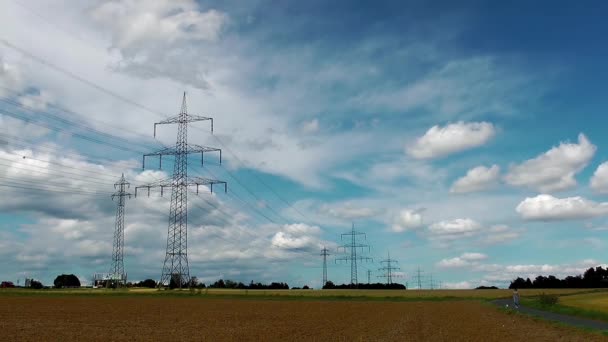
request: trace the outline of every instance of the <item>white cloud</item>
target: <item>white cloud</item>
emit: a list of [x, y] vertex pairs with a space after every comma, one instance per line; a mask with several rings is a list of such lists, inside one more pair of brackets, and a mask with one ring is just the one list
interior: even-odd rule
[[471, 267], [477, 264], [481, 261], [487, 259], [487, 255], [480, 253], [463, 253], [461, 256], [447, 259], [443, 259], [437, 263], [437, 266], [443, 268], [456, 268]]
[[371, 217], [379, 214], [380, 211], [372, 208], [363, 207], [357, 206], [350, 202], [347, 202], [342, 204], [335, 204], [331, 205], [327, 204], [322, 205], [319, 209], [321, 213], [337, 218], [348, 220], [359, 219]]
[[495, 185], [499, 177], [500, 169], [498, 165], [493, 165], [489, 168], [484, 166], [479, 166], [469, 170], [465, 176], [455, 181], [450, 190], [451, 193], [465, 193], [485, 190]]
[[478, 261], [482, 260], [487, 259], [487, 255], [480, 253], [463, 253], [461, 256], [462, 259], [468, 261]]
[[524, 264], [506, 265], [492, 264], [476, 266], [476, 270], [482, 272], [486, 272], [484, 279], [491, 282], [500, 283], [507, 285], [513, 280], [518, 277], [534, 279], [537, 276], [542, 275], [546, 276], [551, 275], [561, 278], [568, 276], [575, 276], [584, 273], [589, 267], [604, 266], [604, 264], [596, 260], [590, 259], [586, 259], [575, 263], [557, 264]]
[[423, 221], [422, 210], [401, 209], [398, 213], [394, 218], [391, 228], [392, 232], [402, 232], [410, 230], [419, 228], [423, 226]]
[[566, 220], [583, 219], [608, 215], [608, 203], [603, 202], [599, 203], [589, 200], [579, 196], [563, 198], [557, 198], [547, 194], [542, 194], [535, 197], [529, 197], [522, 201], [516, 208], [517, 213], [523, 218], [527, 220], [541, 220], [545, 221], [558, 220]]
[[112, 36], [113, 46], [130, 55], [143, 48], [155, 45], [159, 42], [170, 43], [181, 41], [216, 41], [227, 21], [227, 15], [213, 9], [203, 12], [199, 11], [197, 3], [191, 0], [171, 1], [130, 0], [130, 1], [117, 0], [103, 3], [92, 10], [92, 17], [98, 22], [112, 29]]
[[515, 230], [510, 227], [506, 225], [495, 225], [485, 230], [483, 236], [480, 237], [479, 242], [485, 245], [491, 245], [505, 243], [509, 242], [518, 238], [521, 236], [521, 229]]
[[581, 133], [578, 137], [578, 144], [574, 143], [561, 142], [559, 146], [551, 148], [550, 150], [532, 159], [526, 161], [518, 165], [511, 166], [509, 172], [505, 177], [505, 181], [509, 184], [516, 186], [528, 187], [543, 192], [561, 191], [574, 187], [577, 183], [574, 176], [585, 168], [596, 152], [596, 147]]
[[482, 226], [477, 222], [468, 218], [440, 221], [432, 224], [428, 227], [428, 231], [432, 237], [442, 240], [452, 240], [475, 235], [481, 230]]
[[25, 84], [24, 76], [23, 75], [16, 64], [17, 63], [8, 62], [6, 57], [3, 56], [0, 50], [0, 96], [4, 97], [8, 95], [12, 92], [18, 92], [22, 90]]
[[319, 130], [319, 122], [317, 118], [314, 118], [313, 120], [305, 122], [302, 125], [302, 132], [306, 134], [313, 134], [318, 132]]
[[443, 288], [446, 289], [471, 289], [475, 286], [470, 282], [466, 281], [462, 281], [460, 282], [449, 282], [443, 283]]
[[283, 226], [283, 229], [275, 234], [272, 238], [271, 242], [273, 247], [284, 250], [312, 250], [320, 248], [323, 244], [318, 237], [321, 231], [319, 227], [306, 225], [307, 224], [292, 224]]
[[600, 164], [594, 173], [590, 181], [590, 187], [595, 191], [599, 193], [608, 193], [608, 162], [603, 162], [605, 163]]
[[495, 134], [495, 128], [491, 123], [485, 122], [474, 122], [466, 123], [461, 121], [441, 127], [437, 125], [430, 128], [423, 136], [418, 138], [414, 143], [406, 147], [406, 152], [411, 156], [418, 159], [428, 159], [442, 157], [451, 154], [483, 145], [489, 141]]

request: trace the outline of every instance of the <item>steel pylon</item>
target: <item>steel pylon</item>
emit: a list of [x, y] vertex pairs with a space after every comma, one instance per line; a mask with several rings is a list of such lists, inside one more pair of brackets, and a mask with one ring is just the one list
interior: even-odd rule
[[131, 197], [131, 193], [126, 192], [126, 189], [130, 187], [130, 184], [125, 180], [124, 173], [118, 182], [113, 185], [117, 191], [112, 195], [112, 199], [118, 198], [113, 243], [112, 262], [109, 273], [109, 279], [105, 286], [111, 286], [120, 287], [126, 285], [126, 274], [124, 270], [124, 221], [125, 197]]
[[147, 188], [149, 196], [151, 187], [160, 187], [162, 196], [164, 188], [171, 188], [171, 197], [166, 250], [159, 286], [168, 286], [182, 288], [190, 285], [190, 281], [187, 246], [187, 219], [188, 187], [196, 185], [197, 193], [200, 185], [209, 185], [213, 191], [213, 184], [223, 184], [226, 192], [226, 182], [198, 177], [188, 177], [188, 165], [187, 158], [190, 153], [201, 153], [201, 163], [205, 152], [220, 152], [220, 164], [221, 162], [221, 149], [188, 144], [188, 124], [192, 122], [209, 120], [211, 124], [211, 129], [213, 133], [213, 118], [193, 115], [187, 113], [186, 93], [184, 92], [180, 113], [176, 116], [154, 124], [154, 133], [156, 137], [156, 125], [177, 124], [178, 128], [175, 148], [165, 148], [154, 153], [144, 154], [142, 168], [145, 168], [145, 158], [151, 156], [159, 156], [159, 168], [162, 167], [162, 155], [171, 155], [175, 157], [172, 177], [155, 183], [136, 187], [134, 196], [137, 196], [137, 190], [141, 188]]

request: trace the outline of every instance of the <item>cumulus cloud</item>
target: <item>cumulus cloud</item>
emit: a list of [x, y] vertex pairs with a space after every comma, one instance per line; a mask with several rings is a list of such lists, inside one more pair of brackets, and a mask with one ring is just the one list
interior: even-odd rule
[[228, 20], [226, 14], [212, 9], [202, 12], [198, 8], [197, 2], [190, 0], [174, 1], [170, 2], [141, 0], [130, 1], [116, 0], [117, 1], [104, 2], [92, 10], [92, 17], [98, 22], [112, 29], [112, 36], [113, 46], [129, 54], [133, 54], [142, 49], [160, 43], [172, 43], [180, 41], [213, 41], [217, 40], [222, 29]]
[[8, 61], [6, 59], [0, 52], [0, 96], [4, 97], [8, 95], [11, 91], [18, 92], [25, 86], [25, 82], [24, 77], [19, 69], [16, 64]]
[[523, 218], [527, 220], [541, 220], [545, 221], [558, 220], [567, 220], [584, 219], [608, 215], [608, 203], [603, 202], [599, 203], [589, 200], [579, 196], [563, 198], [559, 198], [546, 194], [542, 194], [535, 197], [528, 197], [516, 206], [516, 211]]
[[319, 130], [319, 122], [317, 118], [314, 118], [313, 120], [305, 122], [302, 125], [302, 132], [306, 134], [313, 134], [318, 132]]
[[418, 159], [429, 159], [441, 157], [451, 154], [483, 145], [489, 141], [496, 133], [493, 124], [486, 122], [472, 122], [466, 123], [461, 121], [441, 127], [437, 125], [430, 128], [423, 136], [418, 138], [414, 143], [406, 147], [406, 152], [411, 156]]
[[479, 242], [485, 245], [490, 245], [506, 243], [516, 239], [520, 237], [522, 233], [522, 229], [513, 229], [506, 225], [494, 225], [484, 231], [484, 234], [480, 237]]
[[330, 205], [327, 204], [320, 207], [320, 212], [327, 215], [337, 218], [348, 220], [359, 219], [371, 217], [379, 214], [379, 210], [371, 208], [357, 206], [350, 202], [345, 202], [347, 203]]
[[496, 283], [508, 283], [518, 277], [528, 278], [533, 279], [537, 276], [542, 275], [546, 276], [551, 275], [561, 278], [568, 276], [583, 274], [589, 267], [604, 266], [604, 264], [596, 260], [590, 259], [586, 259], [574, 263], [558, 264], [525, 264], [505, 265], [495, 264], [479, 265], [474, 268], [478, 271], [487, 273], [483, 279]]
[[[215, 60], [213, 46], [219, 39], [228, 21], [228, 14], [214, 9], [202, 11], [195, 0], [170, 1], [122, 0], [101, 3], [91, 11], [91, 16], [96, 23], [111, 34], [111, 50], [118, 52], [118, 61], [114, 64], [115, 69], [145, 78], [150, 78], [160, 75], [173, 78], [201, 89], [209, 89], [208, 69], [196, 63], [184, 63], [184, 61], [198, 59], [204, 61]], [[206, 49], [199, 49], [202, 45]], [[169, 69], [169, 64], [174, 67]]]
[[585, 168], [596, 152], [596, 146], [591, 143], [584, 134], [580, 133], [578, 137], [578, 143], [561, 142], [557, 147], [553, 147], [548, 151], [532, 159], [526, 161], [518, 165], [511, 166], [509, 171], [504, 180], [511, 185], [531, 188], [543, 192], [561, 191], [574, 187], [577, 183], [574, 176]]
[[485, 190], [495, 185], [499, 177], [500, 169], [498, 165], [492, 165], [491, 167], [479, 166], [469, 170], [465, 176], [455, 181], [450, 190], [451, 193], [465, 193]]
[[469, 237], [478, 233], [482, 228], [481, 224], [469, 218], [463, 218], [465, 219], [457, 218], [459, 219], [440, 221], [432, 224], [428, 227], [428, 231], [432, 237], [442, 240], [453, 240], [465, 237]]
[[300, 223], [298, 224], [293, 224], [285, 225], [282, 230], [276, 233], [271, 239], [272, 246], [284, 250], [313, 250], [318, 248], [323, 245], [319, 239], [319, 235], [321, 231], [319, 227], [315, 226], [311, 226]]
[[590, 187], [595, 191], [599, 193], [608, 193], [608, 162], [604, 162], [598, 166], [593, 175], [590, 181]]
[[473, 265], [477, 264], [481, 261], [487, 259], [487, 255], [480, 253], [463, 253], [461, 256], [447, 259], [443, 259], [437, 263], [437, 266], [443, 268], [458, 268], [469, 267]]
[[419, 228], [423, 226], [423, 218], [421, 209], [416, 210], [406, 209], [401, 209], [398, 213], [394, 218], [391, 228], [392, 232], [402, 232]]

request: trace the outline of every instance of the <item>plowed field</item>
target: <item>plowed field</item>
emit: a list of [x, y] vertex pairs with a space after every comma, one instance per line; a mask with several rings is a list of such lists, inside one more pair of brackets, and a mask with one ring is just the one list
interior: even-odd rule
[[607, 339], [598, 335], [536, 321], [529, 318], [503, 313], [481, 303], [468, 301], [418, 302], [281, 301], [155, 297], [0, 297], [0, 340], [7, 341], [60, 341], [93, 340], [115, 341], [119, 340], [142, 341], [164, 340], [181, 341], [396, 341], [597, 341]]

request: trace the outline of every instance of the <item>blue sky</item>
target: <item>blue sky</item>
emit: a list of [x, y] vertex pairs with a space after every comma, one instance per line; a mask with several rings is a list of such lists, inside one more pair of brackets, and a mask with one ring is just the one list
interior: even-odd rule
[[[0, 178], [2, 197], [0, 201], [2, 277], [9, 279], [31, 276], [49, 283], [56, 274], [70, 272], [84, 279], [109, 268], [115, 205], [107, 195], [122, 172], [135, 186], [169, 175], [172, 163], [163, 159], [164, 171], [140, 169], [141, 154], [175, 143], [175, 129], [160, 127], [157, 141], [152, 138], [153, 123], [178, 112], [182, 91], [187, 91], [189, 112], [216, 118], [214, 136], [205, 124], [190, 127], [190, 142], [224, 148], [224, 164], [199, 167], [199, 160], [192, 156], [190, 174], [216, 177], [229, 182], [230, 194], [207, 194], [191, 201], [189, 247], [191, 273], [207, 283], [221, 277], [244, 281], [286, 281], [293, 286], [320, 286], [322, 246], [333, 250], [328, 278], [338, 283], [349, 282], [349, 266], [333, 263], [341, 237], [354, 220], [358, 230], [366, 232], [374, 262], [361, 266], [359, 278], [365, 280], [368, 268], [378, 275], [379, 261], [389, 252], [400, 264], [404, 282], [410, 282], [417, 266], [449, 288], [467, 288], [482, 284], [503, 286], [516, 276], [569, 275], [603, 263], [608, 206], [608, 142], [603, 133], [604, 111], [608, 104], [602, 86], [607, 74], [603, 3], [586, 6], [564, 2], [505, 3], [487, 2], [350, 2], [198, 2], [187, 0], [177, 2], [151, 1], [83, 2], [76, 6], [60, 2], [4, 2], [0, 16], [5, 28], [0, 35]], [[159, 277], [166, 239], [168, 198], [155, 196], [127, 201], [125, 266], [132, 280]]]

